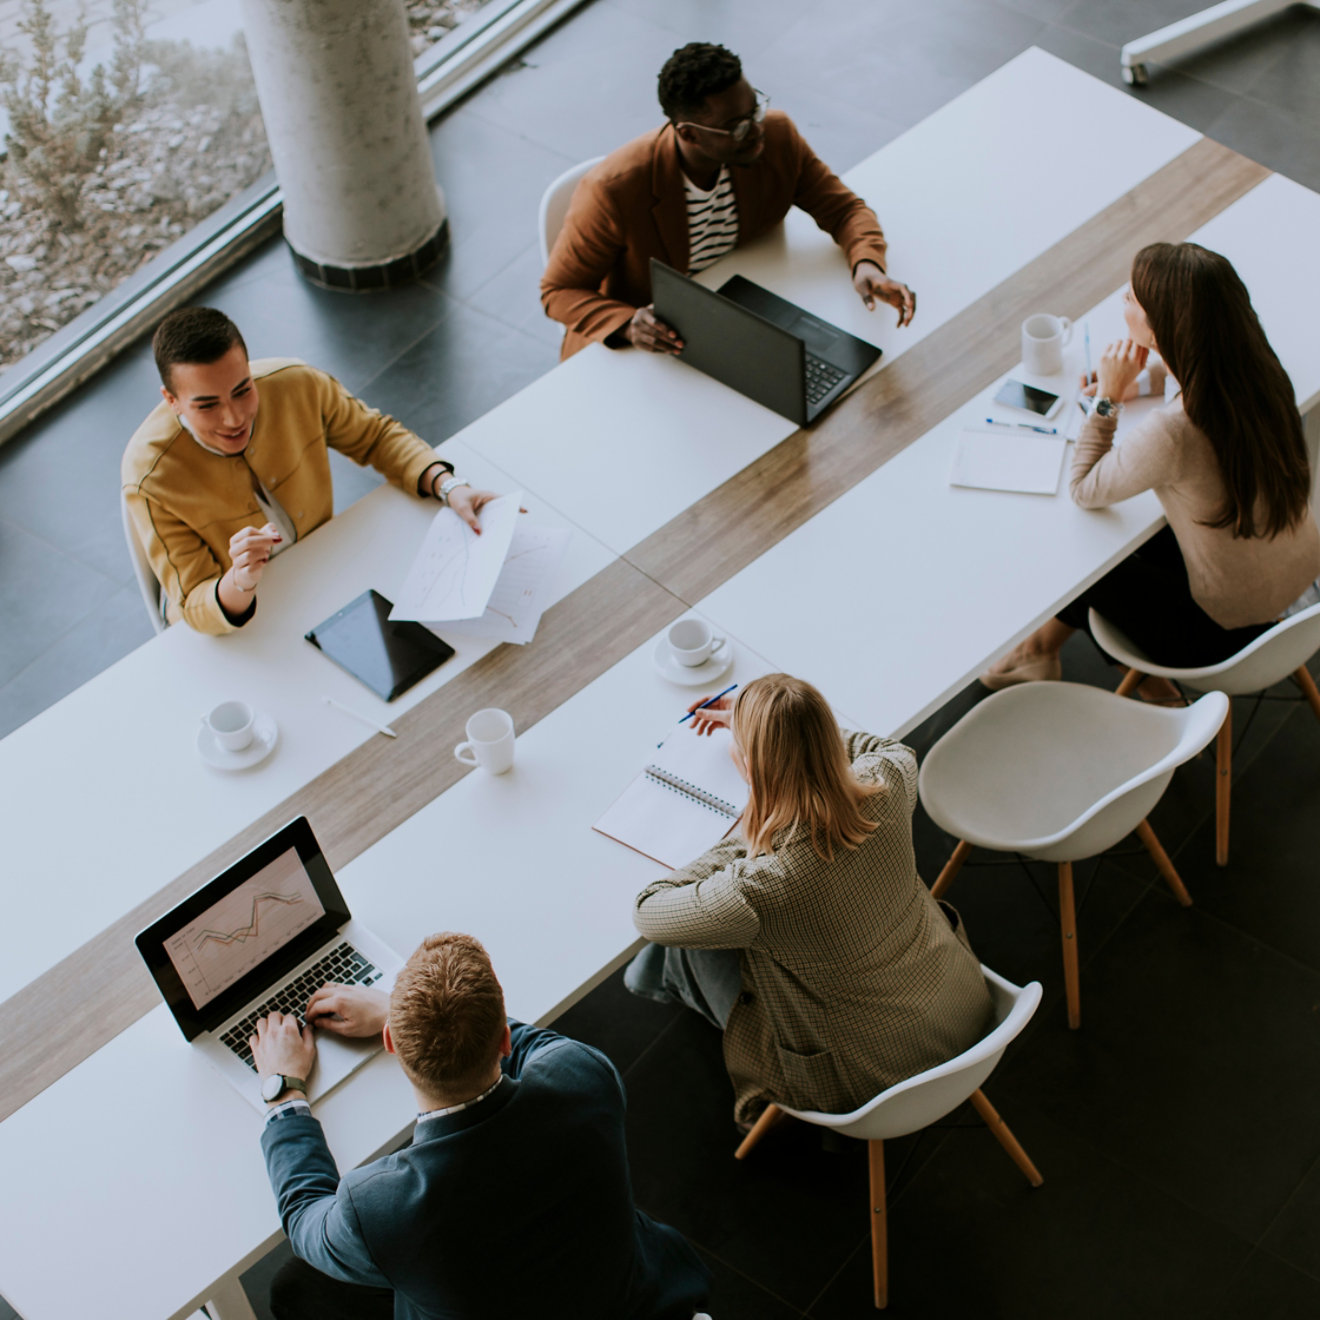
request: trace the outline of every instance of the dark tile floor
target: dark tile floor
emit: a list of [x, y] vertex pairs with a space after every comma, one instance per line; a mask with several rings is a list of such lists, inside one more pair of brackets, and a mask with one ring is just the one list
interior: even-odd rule
[[[1269, 702], [1247, 729], [1236, 760], [1233, 862], [1222, 871], [1212, 865], [1212, 774], [1207, 763], [1184, 767], [1152, 818], [1198, 903], [1179, 910], [1134, 847], [1080, 869], [1085, 1028], [1065, 1030], [1050, 874], [1013, 865], [969, 867], [953, 890], [983, 959], [1013, 980], [1042, 980], [1047, 1000], [988, 1088], [1048, 1179], [1033, 1192], [968, 1113], [889, 1149], [894, 1314], [933, 1316], [1316, 1316], [1320, 1310], [1320, 1124], [1309, 1101], [1320, 1078], [1320, 898], [1312, 881], [1320, 732], [1307, 709]], [[605, 0], [595, 0], [431, 128], [433, 150], [450, 209], [454, 243], [445, 263], [415, 288], [354, 298], [308, 287], [279, 242], [268, 244], [206, 292], [244, 327], [253, 355], [297, 353], [437, 441], [452, 433], [554, 365], [557, 336], [536, 303], [535, 207], [546, 184], [573, 161], [602, 152], [654, 122], [653, 74], [670, 50], [687, 39], [723, 40], [743, 55], [753, 80], [793, 114], [823, 158], [843, 170], [1033, 43], [1118, 86], [1118, 45], [1201, 7], [1196, 0]], [[809, 1129], [782, 1129], [743, 1166], [733, 1162], [728, 1090], [715, 1033], [687, 1015], [628, 999], [616, 977], [567, 1015], [562, 1027], [602, 1046], [624, 1070], [632, 1099], [630, 1134], [639, 1201], [698, 1242], [716, 1273], [716, 1320], [870, 1315], [865, 1170], [857, 1147], [825, 1152]], [[142, 343], [0, 453], [0, 736], [18, 726], [151, 636], [122, 543], [117, 497], [119, 454], [158, 388]], [[1153, 74], [1143, 100], [1311, 187], [1320, 189], [1320, 17], [1295, 9], [1227, 46]], [[920, 818], [916, 829], [923, 874], [935, 875], [949, 844]], [[335, 468], [339, 508], [371, 489], [374, 477], [344, 463]], [[952, 702], [913, 739], [922, 750], [976, 698], [970, 692]], [[1084, 643], [1067, 653], [1069, 677], [1110, 678]]]

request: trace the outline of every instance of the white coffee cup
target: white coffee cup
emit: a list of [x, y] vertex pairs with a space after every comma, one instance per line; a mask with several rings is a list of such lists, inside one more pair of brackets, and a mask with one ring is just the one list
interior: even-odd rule
[[254, 712], [246, 703], [239, 701], [225, 701], [214, 707], [202, 720], [219, 746], [230, 752], [241, 751], [249, 745], [253, 736]]
[[1027, 373], [1039, 375], [1055, 375], [1063, 370], [1063, 348], [1070, 342], [1073, 330], [1072, 322], [1068, 318], [1042, 313], [1030, 315], [1022, 324], [1021, 335], [1023, 368]]
[[686, 667], [695, 667], [706, 662], [712, 653], [724, 645], [725, 639], [714, 635], [709, 625], [701, 619], [687, 618], [678, 621], [671, 625], [667, 634], [667, 640], [672, 654], [677, 663]]
[[457, 745], [454, 750], [455, 758], [467, 765], [480, 767], [491, 774], [502, 774], [511, 769], [514, 760], [515, 732], [511, 716], [499, 708], [487, 708], [474, 713], [465, 723], [466, 741]]

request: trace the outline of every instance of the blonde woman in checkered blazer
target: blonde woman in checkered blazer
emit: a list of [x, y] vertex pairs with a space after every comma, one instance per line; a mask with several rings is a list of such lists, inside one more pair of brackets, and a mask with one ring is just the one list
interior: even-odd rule
[[916, 869], [911, 830], [918, 774], [914, 752], [898, 742], [863, 733], [841, 733], [824, 698], [813, 686], [787, 675], [766, 675], [698, 714], [698, 732], [732, 731], [730, 753], [750, 788], [749, 804], [736, 834], [640, 893], [634, 915], [637, 930], [651, 941], [628, 969], [628, 988], [646, 997], [686, 1002], [724, 1029], [724, 1056], [736, 1093], [735, 1120], [752, 1123], [768, 1101], [829, 1112], [848, 1112], [893, 1083], [961, 1053], [990, 1028], [991, 1000], [965, 934], [932, 898]]

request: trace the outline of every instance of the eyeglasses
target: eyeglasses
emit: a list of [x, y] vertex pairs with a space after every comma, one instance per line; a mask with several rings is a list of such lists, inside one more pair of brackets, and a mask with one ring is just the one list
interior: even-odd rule
[[674, 128], [691, 127], [703, 131], [732, 137], [735, 142], [741, 143], [749, 136], [754, 125], [760, 124], [764, 121], [770, 101], [770, 97], [754, 88], [756, 99], [755, 109], [749, 114], [735, 121], [731, 128], [718, 128], [686, 121], [674, 123]]

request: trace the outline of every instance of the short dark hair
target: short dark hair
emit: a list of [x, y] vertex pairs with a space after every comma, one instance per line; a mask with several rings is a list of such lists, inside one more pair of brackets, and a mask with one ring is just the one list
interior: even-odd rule
[[707, 97], [729, 89], [743, 77], [740, 58], [721, 45], [697, 42], [689, 44], [673, 52], [661, 70], [658, 79], [658, 97], [662, 110], [671, 121], [700, 112]]
[[444, 933], [429, 936], [410, 958], [397, 976], [390, 998], [389, 1023], [394, 1048], [407, 1075], [433, 1096], [453, 1097], [485, 1082], [500, 1057], [500, 1047], [506, 1022], [503, 994], [483, 945], [471, 935]]
[[242, 335], [231, 319], [218, 309], [205, 307], [186, 307], [171, 312], [159, 325], [153, 337], [154, 356], [161, 380], [167, 389], [173, 390], [172, 371], [173, 365], [193, 363], [208, 364], [219, 360], [236, 345], [247, 351]]

